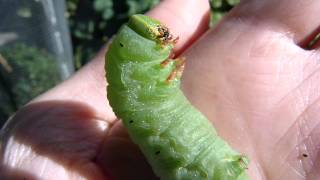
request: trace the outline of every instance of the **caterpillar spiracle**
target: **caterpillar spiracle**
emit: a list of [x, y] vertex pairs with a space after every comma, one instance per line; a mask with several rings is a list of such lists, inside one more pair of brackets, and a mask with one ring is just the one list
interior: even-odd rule
[[122, 26], [113, 40], [106, 55], [106, 75], [108, 83], [107, 90], [107, 96], [110, 104], [117, 116], [122, 119], [124, 125], [127, 129], [132, 140], [139, 146], [156, 175], [165, 180], [241, 180], [248, 179], [246, 171], [248, 164], [248, 158], [234, 151], [224, 140], [220, 138], [207, 118], [190, 104], [180, 89], [180, 79], [184, 64], [183, 58], [170, 59], [175, 40], [169, 32], [168, 28], [156, 20], [144, 15], [133, 15], [126, 24]]

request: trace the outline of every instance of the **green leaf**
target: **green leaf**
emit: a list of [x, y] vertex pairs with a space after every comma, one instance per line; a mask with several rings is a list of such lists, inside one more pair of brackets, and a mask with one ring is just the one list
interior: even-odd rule
[[240, 1], [241, 0], [225, 0], [227, 1], [229, 5], [233, 6], [237, 5]]
[[211, 16], [210, 27], [213, 27], [215, 25], [222, 19], [225, 14], [224, 12], [215, 12], [217, 13], [212, 13]]
[[161, 1], [157, 0], [127, 0], [127, 4], [129, 8], [128, 13], [128, 15], [130, 15], [142, 13], [148, 9], [152, 8], [153, 7], [159, 3]]
[[210, 5], [214, 8], [218, 8], [222, 6], [222, 0], [210, 0]]
[[113, 1], [109, 0], [95, 0], [94, 3], [94, 9], [99, 12], [103, 14], [102, 15], [103, 19], [107, 20], [111, 18], [113, 15]]
[[210, 0], [211, 14], [210, 27], [212, 27], [221, 20], [226, 13], [231, 10], [234, 6], [240, 2], [240, 0]]

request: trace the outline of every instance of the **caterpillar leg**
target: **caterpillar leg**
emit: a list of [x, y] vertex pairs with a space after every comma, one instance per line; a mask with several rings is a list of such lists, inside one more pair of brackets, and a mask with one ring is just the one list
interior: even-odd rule
[[171, 73], [169, 75], [166, 80], [167, 83], [171, 83], [174, 79], [178, 77], [179, 78], [180, 78], [183, 72], [185, 65], [185, 57], [178, 57], [180, 58], [173, 59], [171, 60], [175, 61], [175, 67]]
[[176, 60], [174, 58], [175, 54], [173, 52], [172, 50], [168, 58], [161, 62], [160, 64], [162, 68], [166, 67], [167, 66], [169, 62], [174, 61]]

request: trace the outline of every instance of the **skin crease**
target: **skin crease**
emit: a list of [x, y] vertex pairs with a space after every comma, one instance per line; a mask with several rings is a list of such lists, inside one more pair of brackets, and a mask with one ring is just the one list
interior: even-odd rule
[[[178, 34], [180, 38], [175, 50], [178, 54], [182, 53], [188, 60], [183, 76], [182, 88], [188, 98], [197, 107], [212, 121], [220, 135], [235, 148], [249, 156], [251, 161], [248, 171], [252, 179], [290, 179], [294, 180], [311, 179], [319, 179], [319, 156], [320, 88], [319, 53], [318, 49], [306, 50], [300, 47], [318, 29], [320, 22], [316, 12], [320, 7], [320, 0], [245, 0], [236, 8], [217, 27], [205, 33], [209, 7], [206, 0], [168, 0], [163, 2], [148, 14], [168, 25], [174, 34]], [[102, 50], [94, 60], [68, 80], [34, 100], [19, 112], [2, 131], [1, 138], [0, 179], [9, 179], [25, 177], [29, 179], [99, 179], [155, 179], [150, 168], [137, 148], [131, 141], [120, 123], [107, 105], [103, 63], [104, 50]], [[198, 37], [205, 32], [203, 38]]]

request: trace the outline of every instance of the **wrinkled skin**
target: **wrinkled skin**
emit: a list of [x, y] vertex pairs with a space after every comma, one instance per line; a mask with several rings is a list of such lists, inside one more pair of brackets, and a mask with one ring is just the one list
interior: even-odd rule
[[[319, 29], [320, 21], [317, 13], [320, 8], [320, 0], [245, 0], [213, 30], [208, 31], [207, 27], [209, 6], [206, 0], [166, 0], [148, 14], [168, 25], [173, 33], [179, 35], [180, 39], [175, 49], [178, 54], [182, 53], [188, 59], [183, 78], [183, 90], [192, 103], [208, 116], [218, 131], [232, 146], [250, 157], [251, 161], [248, 171], [252, 179], [287, 179], [296, 180], [320, 178], [319, 148], [320, 96], [320, 55], [315, 46], [311, 51], [303, 49], [315, 32]], [[34, 100], [16, 114], [2, 131], [1, 162], [0, 179], [91, 179], [156, 179], [141, 153], [128, 137], [126, 132], [107, 104], [103, 63], [105, 47], [94, 60], [68, 80]], [[200, 35], [205, 36], [196, 42]]]

